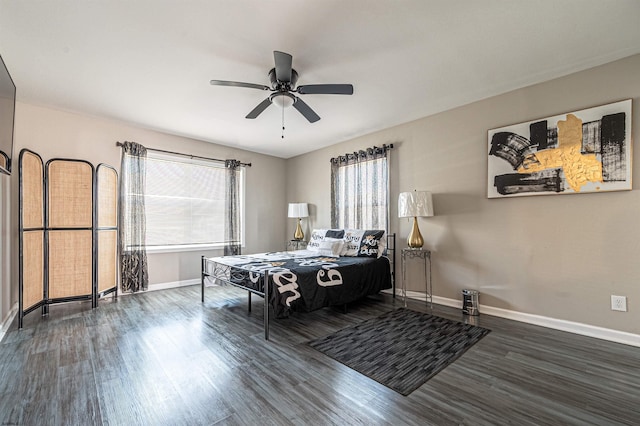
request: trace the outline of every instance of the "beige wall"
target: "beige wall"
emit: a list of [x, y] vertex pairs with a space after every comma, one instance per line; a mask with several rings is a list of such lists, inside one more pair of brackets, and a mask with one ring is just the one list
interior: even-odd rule
[[[308, 222], [310, 228], [330, 225], [330, 175], [329, 158], [374, 145], [394, 143], [392, 155], [391, 231], [404, 238], [410, 231], [410, 222], [397, 219], [397, 197], [399, 192], [417, 189], [433, 191], [436, 217], [419, 220], [426, 246], [433, 251], [434, 292], [436, 296], [461, 300], [461, 289], [479, 289], [481, 304], [504, 309], [640, 334], [640, 230], [639, 221], [640, 195], [636, 184], [633, 191], [573, 195], [486, 199], [487, 166], [487, 133], [489, 129], [577, 110], [633, 97], [633, 140], [639, 140], [640, 55], [603, 66], [485, 100], [362, 137], [288, 160], [287, 165], [287, 201], [296, 200], [312, 203], [312, 216]], [[611, 294], [627, 296], [629, 312], [612, 312], [609, 307]], [[640, 165], [637, 149], [634, 154], [633, 173], [639, 177]], [[401, 238], [399, 246], [407, 246]]]
[[[17, 192], [18, 184], [17, 159], [21, 149], [28, 148], [39, 154], [45, 162], [53, 157], [89, 160], [95, 167], [102, 162], [120, 169], [120, 148], [115, 146], [115, 141], [135, 141], [149, 147], [223, 159], [235, 158], [253, 165], [246, 170], [246, 253], [281, 249], [284, 244], [284, 220], [269, 220], [268, 226], [264, 226], [264, 218], [286, 217], [286, 204], [284, 196], [285, 160], [269, 156], [139, 128], [121, 122], [66, 112], [18, 102], [16, 110], [16, 121], [14, 156], [14, 169], [11, 177], [0, 177], [0, 194], [1, 198], [0, 215], [3, 244], [10, 235], [8, 251], [0, 248], [1, 282], [0, 323], [7, 318], [10, 308], [18, 301], [18, 273]], [[180, 253], [149, 254], [150, 285], [200, 278], [200, 255], [220, 255], [220, 251], [192, 251]], [[11, 279], [4, 273], [6, 264], [12, 264]], [[10, 224], [3, 225], [8, 215], [11, 210]], [[7, 194], [10, 187], [11, 197]]]

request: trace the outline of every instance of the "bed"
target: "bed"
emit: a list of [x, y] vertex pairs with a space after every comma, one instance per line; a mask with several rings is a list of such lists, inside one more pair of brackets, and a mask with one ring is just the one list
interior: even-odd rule
[[395, 267], [395, 234], [388, 235], [380, 230], [323, 230], [313, 230], [307, 249], [283, 252], [273, 252], [245, 255], [214, 257], [210, 258], [202, 257], [201, 274], [201, 302], [205, 301], [205, 287], [212, 285], [229, 284], [248, 291], [248, 310], [251, 311], [251, 295], [256, 294], [264, 299], [264, 327], [265, 339], [269, 339], [269, 317], [271, 308], [276, 318], [286, 318], [294, 312], [309, 312], [326, 307], [342, 306], [387, 289], [392, 289], [395, 298], [395, 286], [393, 278]]

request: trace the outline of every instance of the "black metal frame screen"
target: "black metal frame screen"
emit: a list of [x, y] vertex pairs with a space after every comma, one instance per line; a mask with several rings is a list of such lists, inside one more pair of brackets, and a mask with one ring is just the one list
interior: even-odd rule
[[[24, 316], [42, 307], [42, 315], [49, 314], [49, 305], [73, 301], [92, 301], [92, 308], [97, 307], [99, 297], [112, 293], [117, 297], [117, 277], [113, 287], [104, 290], [98, 294], [97, 265], [98, 256], [97, 252], [98, 248], [97, 239], [99, 230], [107, 230], [118, 229], [111, 226], [103, 228], [97, 226], [97, 173], [92, 164], [84, 160], [57, 158], [51, 159], [44, 164], [41, 157], [36, 153], [25, 148], [20, 152], [18, 169], [19, 173], [19, 293], [18, 326], [22, 329]], [[49, 222], [49, 168], [53, 162], [71, 162], [87, 164], [91, 170], [91, 195], [92, 209], [90, 226], [51, 226]], [[91, 291], [87, 294], [79, 294], [60, 297], [50, 297], [49, 274], [50, 251], [49, 242], [51, 232], [66, 232], [87, 231], [91, 232], [91, 274], [90, 283]], [[23, 182], [23, 156], [28, 153], [34, 155], [39, 161], [42, 168], [43, 193], [37, 195], [42, 197], [42, 213], [43, 219], [42, 226], [32, 227], [25, 227], [23, 206], [26, 194]], [[25, 268], [31, 265], [25, 265], [25, 242], [24, 238], [25, 232], [38, 231], [43, 233], [42, 262], [42, 296], [40, 300], [26, 307], [24, 305], [24, 284]], [[101, 163], [98, 167], [107, 167], [112, 168]]]

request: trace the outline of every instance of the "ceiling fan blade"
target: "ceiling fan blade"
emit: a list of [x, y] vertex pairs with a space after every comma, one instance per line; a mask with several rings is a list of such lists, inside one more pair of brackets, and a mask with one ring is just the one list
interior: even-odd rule
[[295, 90], [301, 94], [330, 94], [349, 95], [353, 95], [353, 86], [350, 84], [316, 84], [312, 85], [306, 85], [300, 86]]
[[261, 85], [257, 84], [240, 82], [231, 81], [215, 80], [210, 80], [210, 85], [227, 86], [237, 87], [252, 88], [262, 90], [272, 90], [271, 88], [265, 85]]
[[281, 82], [287, 83], [291, 82], [292, 70], [292, 56], [286, 53], [278, 51], [274, 51], [275, 71], [276, 79]]
[[321, 119], [304, 101], [296, 97], [296, 100], [293, 105], [311, 124]]
[[271, 99], [267, 98], [255, 107], [246, 117], [248, 119], [254, 119], [258, 117], [267, 107], [271, 105]]

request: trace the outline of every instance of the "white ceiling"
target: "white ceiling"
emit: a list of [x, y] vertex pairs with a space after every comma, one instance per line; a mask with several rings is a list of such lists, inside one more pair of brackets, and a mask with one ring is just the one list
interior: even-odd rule
[[[0, 0], [0, 51], [16, 83], [19, 101], [118, 119], [152, 129], [287, 158], [468, 103], [635, 54], [640, 52], [640, 0], [353, 0], [242, 0], [28, 1]], [[285, 138], [281, 138], [282, 110], [273, 105], [254, 121], [243, 117], [269, 94], [253, 89], [210, 86], [210, 79], [230, 80], [269, 85], [267, 73], [273, 66], [273, 49], [293, 54], [293, 67], [300, 73], [298, 84], [353, 83], [354, 96], [300, 95], [322, 119], [311, 125], [293, 108], [284, 110]]]

